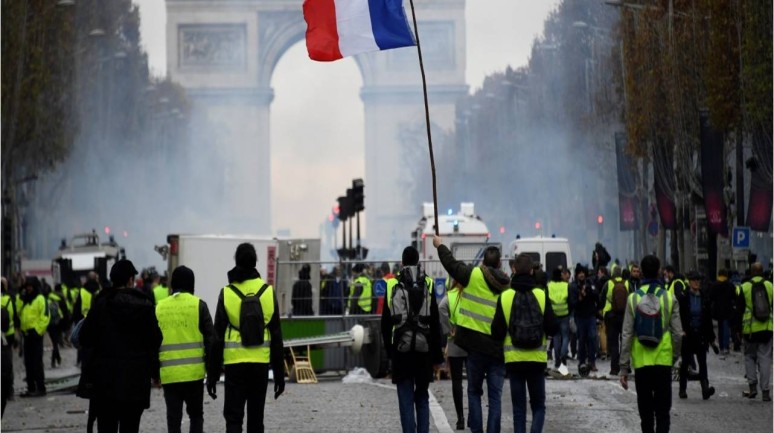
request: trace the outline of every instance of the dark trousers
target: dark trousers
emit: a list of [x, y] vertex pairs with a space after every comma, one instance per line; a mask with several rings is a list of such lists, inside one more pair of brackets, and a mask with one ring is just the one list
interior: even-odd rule
[[2, 415], [6, 406], [7, 401], [13, 394], [13, 348], [9, 345], [2, 345], [2, 358], [0, 361], [0, 367], [2, 370], [0, 378], [0, 386], [2, 397]]
[[52, 343], [52, 351], [51, 360], [52, 368], [56, 362], [61, 363], [60, 347], [62, 339], [62, 331], [59, 325], [51, 325], [48, 329], [48, 333]]
[[462, 383], [463, 381], [463, 370], [466, 361], [466, 357], [447, 357], [450, 365], [450, 371], [454, 404], [458, 420], [464, 420], [463, 399]]
[[654, 417], [655, 419], [655, 433], [668, 433], [670, 428], [670, 414], [672, 395], [671, 381], [672, 371], [671, 366], [647, 366], [635, 369], [635, 385], [639, 415], [641, 419], [641, 428], [643, 433], [654, 433]]
[[43, 355], [43, 337], [38, 335], [31, 330], [24, 338], [24, 361], [26, 372], [27, 384], [28, 392], [46, 392], [44, 380]]
[[607, 343], [607, 354], [611, 361], [611, 371], [616, 374], [619, 372], [620, 356], [620, 341], [622, 330], [623, 318], [616, 315], [608, 313], [605, 318], [606, 335]]
[[183, 405], [185, 403], [186, 409], [190, 422], [190, 433], [203, 433], [203, 398], [204, 386], [202, 380], [167, 384], [163, 386], [165, 402], [166, 402], [168, 433], [181, 433], [181, 428]]
[[140, 405], [136, 403], [132, 404], [124, 402], [106, 401], [96, 402], [93, 398], [92, 400], [97, 408], [97, 429], [98, 433], [139, 433], [140, 422], [144, 408]]
[[681, 349], [681, 356], [683, 361], [680, 366], [680, 390], [685, 391], [687, 386], [689, 362], [684, 361], [691, 359], [695, 356], [698, 364], [700, 381], [702, 383], [702, 387], [706, 386], [708, 379], [708, 375], [706, 357], [708, 346], [706, 343], [702, 343], [701, 339], [697, 336], [687, 336], [683, 338]]
[[225, 385], [224, 416], [226, 423], [226, 433], [241, 433], [245, 410], [245, 403], [247, 407], [247, 433], [264, 433], [263, 421], [264, 415], [264, 408], [268, 383], [268, 373], [269, 365], [262, 363], [241, 363], [225, 365]]

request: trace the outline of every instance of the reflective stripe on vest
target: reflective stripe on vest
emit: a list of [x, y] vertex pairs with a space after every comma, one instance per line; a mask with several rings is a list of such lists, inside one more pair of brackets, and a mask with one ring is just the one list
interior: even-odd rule
[[548, 283], [548, 292], [553, 311], [557, 317], [563, 317], [569, 315], [568, 296], [568, 283], [563, 281], [552, 281]]
[[360, 308], [360, 309], [366, 313], [370, 313], [372, 304], [372, 282], [365, 276], [361, 275], [354, 280], [350, 290], [349, 307], [351, 313], [352, 309], [352, 301], [354, 298], [356, 285], [359, 284], [362, 286], [362, 291], [357, 300], [357, 304]]
[[14, 315], [14, 309], [12, 304], [12, 300], [10, 296], [11, 295], [3, 294], [1, 300], [2, 308], [7, 310], [9, 319], [9, 328], [5, 335], [8, 336], [15, 334]]
[[81, 314], [86, 317], [90, 309], [92, 298], [92, 294], [82, 287], [79, 292], [79, 295], [81, 299]]
[[757, 332], [773, 330], [773, 326], [772, 316], [770, 315], [768, 321], [762, 321], [754, 320], [752, 312], [753, 307], [752, 298], [752, 287], [755, 282], [763, 281], [769, 300], [769, 305], [772, 305], [772, 284], [759, 276], [757, 276], [742, 285], [742, 291], [745, 302], [745, 310], [743, 314], [743, 334], [747, 335]]
[[477, 266], [471, 273], [470, 280], [467, 286], [462, 292], [458, 314], [457, 325], [463, 327], [491, 336], [491, 322], [494, 316], [495, 311], [499, 295], [492, 293], [485, 280], [482, 270]]
[[[655, 294], [658, 296], [662, 313], [662, 324], [663, 334], [658, 346], [653, 348], [642, 345], [638, 339], [636, 333], [633, 333], [633, 337], [631, 353], [631, 358], [632, 366], [635, 370], [640, 367], [657, 365], [672, 366], [673, 353], [670, 323], [673, 306], [673, 297], [667, 290], [667, 296], [661, 296], [657, 290]], [[634, 318], [637, 303], [639, 302], [640, 297], [636, 292], [628, 296], [628, 303]], [[650, 285], [639, 288], [646, 293], [649, 289]]]
[[[504, 352], [505, 363], [520, 362], [547, 362], [546, 339], [546, 335], [543, 336], [542, 345], [538, 348], [529, 350], [525, 349], [517, 348], [513, 346], [510, 332], [506, 332], [503, 348]], [[509, 327], [513, 302], [515, 295], [515, 290], [510, 288], [501, 293], [501, 305], [503, 314], [505, 319], [506, 327]], [[546, 295], [542, 289], [535, 288], [531, 291], [536, 298], [543, 314], [545, 313]]]
[[[224, 305], [229, 322], [232, 326], [228, 326], [225, 335], [224, 358], [224, 364], [249, 363], [268, 363], [270, 356], [270, 334], [268, 328], [268, 324], [274, 312], [274, 290], [270, 284], [260, 298], [261, 305], [264, 317], [264, 342], [263, 346], [245, 347], [241, 344], [241, 335], [238, 329], [240, 322], [241, 300], [229, 287], [223, 287], [222, 292]], [[232, 283], [236, 288], [246, 296], [256, 294], [265, 283], [260, 277], [242, 282]]]
[[180, 292], [161, 301], [156, 307], [156, 315], [163, 337], [162, 343], [159, 349], [160, 371], [161, 384], [166, 384], [202, 380], [205, 376], [204, 351], [204, 340], [199, 328], [199, 312], [200, 298], [188, 293]]

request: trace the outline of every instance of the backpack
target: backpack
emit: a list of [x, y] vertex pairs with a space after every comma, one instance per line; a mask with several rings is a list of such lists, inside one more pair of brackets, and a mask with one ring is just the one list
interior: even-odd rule
[[544, 330], [543, 323], [543, 313], [536, 297], [532, 291], [515, 290], [508, 327], [508, 331], [511, 337], [513, 347], [521, 349], [535, 349], [543, 345]]
[[660, 286], [651, 286], [646, 293], [640, 288], [636, 292], [640, 297], [634, 309], [634, 330], [638, 340], [642, 345], [652, 348], [656, 347], [660, 344], [664, 331], [660, 298], [666, 299], [667, 291]]
[[758, 281], [753, 283], [751, 291], [752, 305], [752, 314], [754, 319], [758, 321], [767, 321], [771, 315], [771, 306], [769, 302], [768, 294], [765, 285], [763, 281]]
[[[398, 282], [394, 287], [392, 294], [392, 321], [395, 326], [393, 342], [396, 350], [403, 353], [410, 352], [429, 353], [430, 315], [430, 292], [425, 285], [425, 275], [419, 266], [415, 267], [411, 266], [402, 268]], [[421, 303], [416, 309], [411, 306], [410, 298], [420, 296]]]
[[50, 320], [49, 324], [54, 326], [58, 325], [62, 317], [60, 308], [57, 301], [49, 297], [47, 300], [47, 310], [46, 314], [50, 316]]
[[240, 333], [243, 347], [261, 346], [264, 342], [265, 322], [260, 298], [268, 287], [268, 284], [264, 284], [256, 294], [249, 295], [245, 295], [233, 285], [227, 286], [241, 299], [240, 315], [239, 313], [240, 323], [239, 328], [235, 327], [230, 323], [229, 324], [233, 329], [237, 329]]
[[620, 317], [623, 317], [626, 308], [627, 300], [629, 293], [624, 281], [621, 279], [619, 280], [614, 280], [614, 283], [611, 296], [611, 311]]

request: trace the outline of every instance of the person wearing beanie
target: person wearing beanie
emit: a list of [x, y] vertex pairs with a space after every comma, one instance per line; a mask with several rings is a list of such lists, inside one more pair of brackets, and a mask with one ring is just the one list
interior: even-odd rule
[[190, 433], [203, 433], [203, 398], [206, 363], [214, 332], [212, 319], [207, 304], [202, 300], [194, 295], [195, 278], [193, 270], [184, 266], [179, 266], [173, 271], [171, 279], [171, 295], [158, 301], [155, 312], [163, 337], [159, 352], [160, 378], [167, 410], [167, 432], [172, 433], [180, 433], [184, 403], [190, 420]]
[[575, 279], [570, 286], [570, 302], [573, 306], [573, 312], [578, 334], [578, 371], [584, 376], [590, 372], [596, 372], [597, 331], [596, 318], [599, 294], [595, 286], [588, 277], [589, 269], [579, 263], [575, 269]]
[[381, 330], [386, 352], [392, 363], [392, 382], [396, 385], [401, 426], [404, 433], [419, 432], [425, 433], [429, 431], [429, 383], [434, 379], [433, 375], [434, 367], [443, 363], [443, 353], [441, 347], [441, 327], [433, 279], [426, 275], [419, 264], [419, 254], [416, 248], [409, 246], [404, 249], [402, 257], [403, 267], [395, 279], [395, 284], [389, 285], [389, 294], [382, 311], [381, 322]]
[[296, 316], [309, 316], [314, 315], [312, 286], [310, 282], [311, 276], [311, 268], [309, 264], [303, 264], [298, 273], [298, 280], [294, 282], [292, 289], [292, 314]]
[[84, 354], [82, 372], [78, 395], [90, 399], [90, 417], [95, 412], [99, 432], [138, 432], [143, 411], [150, 407], [151, 381], [158, 381], [159, 365], [159, 347], [163, 338], [156, 318], [153, 300], [134, 288], [137, 271], [131, 261], [123, 259], [116, 262], [110, 270], [111, 289], [102, 291], [93, 298], [91, 307], [80, 330], [79, 338]]
[[50, 321], [45, 297], [41, 292], [41, 286], [37, 277], [26, 277], [23, 287], [22, 305], [19, 311], [20, 321], [20, 328], [23, 336], [24, 362], [26, 371], [27, 391], [21, 394], [21, 397], [37, 397], [46, 395], [43, 361], [43, 339]]
[[[257, 256], [254, 246], [249, 243], [242, 243], [237, 247], [234, 258], [235, 266], [227, 274], [229, 284], [221, 289], [215, 314], [213, 343], [207, 361], [207, 392], [215, 399], [218, 391], [216, 385], [221, 372], [225, 372], [225, 398], [223, 414], [226, 422], [225, 433], [241, 432], [247, 404], [247, 433], [263, 432], [264, 409], [268, 383], [269, 367], [273, 373], [275, 400], [285, 391], [283, 343], [277, 298], [273, 287], [264, 281], [256, 268]], [[246, 312], [257, 313], [247, 302], [247, 296], [257, 298], [261, 307], [260, 322], [252, 322], [256, 329], [248, 329], [240, 325], [243, 309], [247, 305]], [[251, 337], [263, 337], [252, 343]]]

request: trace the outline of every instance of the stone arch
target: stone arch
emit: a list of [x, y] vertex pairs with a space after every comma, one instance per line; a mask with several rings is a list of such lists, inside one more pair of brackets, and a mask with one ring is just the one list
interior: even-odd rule
[[[227, 164], [223, 198], [224, 203], [240, 202], [244, 205], [231, 214], [234, 230], [271, 235], [271, 224], [265, 208], [270, 201], [270, 160], [269, 115], [274, 94], [271, 85], [272, 74], [279, 60], [289, 48], [305, 37], [306, 27], [300, 1], [249, 0], [242, 2], [167, 0], [167, 29], [168, 75], [188, 90], [195, 106], [209, 118], [232, 124], [233, 133], [212, 145], [239, 156]], [[367, 247], [375, 254], [395, 255], [408, 241], [408, 234], [419, 219], [420, 204], [401, 203], [397, 179], [399, 174], [389, 167], [398, 167], [403, 146], [398, 131], [404, 124], [424, 122], [421, 82], [414, 48], [400, 49], [361, 55], [354, 57], [364, 83], [360, 93], [365, 113], [365, 162]], [[428, 88], [432, 122], [447, 130], [454, 129], [455, 100], [468, 92], [465, 80], [465, 0], [421, 0], [416, 4], [428, 78]], [[233, 193], [229, 185], [237, 185], [234, 179], [250, 179], [242, 192]], [[252, 146], [254, 153], [244, 155], [243, 146]]]

